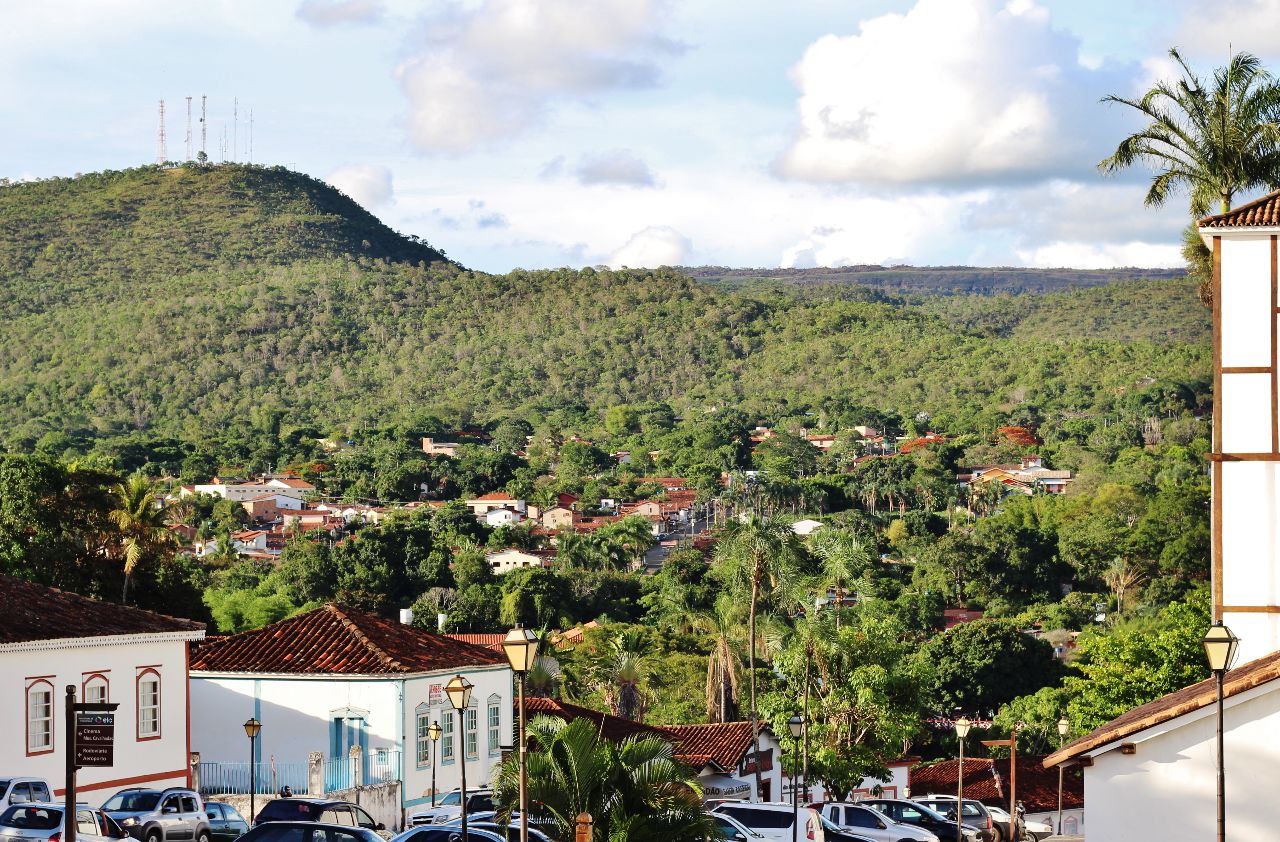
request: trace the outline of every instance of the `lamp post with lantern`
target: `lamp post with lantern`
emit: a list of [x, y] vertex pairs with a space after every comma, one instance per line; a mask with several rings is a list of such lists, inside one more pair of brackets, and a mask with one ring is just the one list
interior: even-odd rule
[[1203, 638], [1202, 643], [1208, 664], [1216, 679], [1217, 699], [1217, 841], [1225, 841], [1225, 772], [1224, 749], [1224, 686], [1225, 674], [1231, 667], [1236, 656], [1239, 640], [1220, 620], [1211, 625]]
[[961, 716], [954, 724], [959, 746], [959, 759], [957, 797], [955, 816], [956, 824], [956, 842], [962, 842], [963, 838], [962, 826], [964, 758], [965, 740], [973, 724], [967, 717]]
[[525, 683], [528, 672], [535, 666], [539, 644], [538, 636], [531, 630], [523, 628], [520, 623], [507, 634], [503, 644], [503, 649], [518, 680], [518, 734], [520, 842], [528, 842], [527, 767], [526, 711], [525, 702]]
[[468, 842], [468, 821], [466, 775], [467, 750], [466, 743], [466, 731], [464, 715], [469, 706], [473, 687], [474, 686], [461, 675], [457, 674], [445, 686], [444, 691], [457, 713], [458, 719], [458, 732], [462, 738], [461, 753], [462, 757], [459, 764], [460, 778], [461, 842]]
[[437, 790], [436, 781], [436, 754], [438, 742], [441, 735], [442, 729], [438, 721], [434, 721], [427, 727], [427, 733], [430, 741], [431, 761], [431, 807], [435, 808], [435, 802]]
[[798, 818], [799, 794], [797, 784], [797, 769], [799, 758], [800, 739], [804, 731], [805, 721], [801, 715], [793, 715], [788, 721], [788, 729], [794, 741], [793, 750], [791, 782], [793, 814], [792, 835], [792, 842], [796, 842], [798, 831]]
[[261, 724], [256, 717], [252, 717], [242, 725], [250, 741], [249, 785], [250, 797], [249, 823], [251, 827], [256, 814], [255, 808], [256, 782], [256, 740], [261, 730]]
[[[1058, 804], [1057, 833], [1062, 835], [1063, 817], [1063, 798], [1064, 764], [1058, 763]], [[1059, 746], [1059, 750], [1063, 747], [1065, 740], [1070, 728], [1070, 723], [1064, 714], [1057, 722], [1057, 729], [1060, 737]]]

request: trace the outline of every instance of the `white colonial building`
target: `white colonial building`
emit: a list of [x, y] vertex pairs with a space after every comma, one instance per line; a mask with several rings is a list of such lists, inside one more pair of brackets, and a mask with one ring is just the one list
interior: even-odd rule
[[[354, 747], [359, 749], [362, 781], [401, 780], [401, 809], [430, 801], [432, 750], [435, 749], [436, 792], [446, 792], [460, 785], [459, 767], [465, 763], [468, 787], [488, 783], [504, 747], [512, 744], [513, 675], [503, 653], [331, 603], [320, 608], [258, 629], [207, 643], [194, 654], [192, 665], [193, 750], [200, 754], [204, 788], [217, 787], [212, 778], [222, 763], [229, 769], [245, 761], [249, 746], [242, 723], [255, 717], [263, 726], [256, 744], [257, 760], [279, 770], [295, 792], [309, 792], [307, 776], [296, 771], [315, 752], [323, 756], [325, 792], [344, 789], [351, 783], [347, 763]], [[470, 706], [460, 719], [442, 690], [459, 673], [474, 685]], [[429, 741], [427, 728], [437, 721], [444, 731], [438, 745]]]
[[0, 766], [6, 773], [45, 777], [58, 797], [64, 793], [66, 687], [74, 687], [78, 701], [117, 703], [112, 767], [81, 768], [76, 779], [80, 799], [97, 804], [126, 786], [183, 786], [189, 783], [188, 644], [205, 636], [203, 624], [89, 598], [0, 575], [0, 695], [5, 701], [0, 710], [10, 711], [8, 728], [0, 729]]
[[[1280, 414], [1276, 413], [1280, 391], [1280, 301], [1277, 271], [1277, 238], [1280, 234], [1280, 191], [1229, 212], [1200, 221], [1200, 234], [1213, 253], [1214, 386], [1212, 476], [1212, 610], [1240, 639], [1238, 665], [1225, 676], [1226, 837], [1241, 840], [1274, 839], [1280, 826], [1280, 802], [1274, 796], [1275, 769], [1280, 765]], [[1136, 708], [1046, 758], [1045, 765], [1078, 764], [1084, 768], [1089, 841], [1213, 838], [1216, 821], [1216, 686], [1211, 679]]]

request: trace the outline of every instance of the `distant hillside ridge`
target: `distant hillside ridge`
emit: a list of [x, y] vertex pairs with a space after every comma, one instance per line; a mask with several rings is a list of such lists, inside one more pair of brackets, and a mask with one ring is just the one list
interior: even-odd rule
[[315, 178], [280, 167], [233, 164], [204, 165], [190, 163], [174, 166], [151, 166], [0, 185], [0, 311], [13, 312], [14, 306], [40, 307], [51, 298], [83, 291], [95, 281], [183, 274], [220, 265], [283, 265], [306, 259], [350, 256], [413, 264], [445, 261], [444, 252], [416, 238], [399, 235], [339, 190]]
[[1054, 268], [940, 266], [934, 267], [854, 265], [839, 267], [794, 268], [734, 268], [715, 266], [681, 267], [691, 277], [716, 286], [733, 289], [841, 284], [858, 284], [890, 292], [945, 295], [1011, 293], [1043, 293], [1136, 280], [1179, 279], [1187, 273], [1182, 269], [1121, 268], [1098, 270]]

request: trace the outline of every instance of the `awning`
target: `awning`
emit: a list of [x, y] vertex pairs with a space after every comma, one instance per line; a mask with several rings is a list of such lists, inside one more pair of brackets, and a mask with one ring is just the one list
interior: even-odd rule
[[730, 776], [714, 774], [698, 777], [698, 783], [703, 787], [705, 799], [723, 799], [740, 798], [749, 794], [752, 788], [750, 783]]

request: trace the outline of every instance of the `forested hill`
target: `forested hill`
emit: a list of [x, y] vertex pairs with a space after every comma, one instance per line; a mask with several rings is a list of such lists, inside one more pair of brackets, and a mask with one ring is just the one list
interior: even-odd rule
[[139, 430], [196, 440], [253, 425], [313, 425], [321, 430], [414, 423], [429, 415], [454, 425], [520, 415], [537, 420], [568, 408], [591, 413], [619, 403], [666, 401], [683, 414], [732, 404], [764, 419], [825, 407], [861, 405], [935, 417], [940, 428], [987, 429], [1014, 413], [1106, 413], [1159, 384], [1181, 384], [1200, 394], [1208, 376], [1207, 314], [1185, 279], [1135, 281], [1042, 296], [984, 295], [890, 299], [878, 293], [850, 297], [847, 288], [798, 296], [772, 291], [731, 291], [695, 281], [680, 271], [557, 270], [490, 275], [465, 271], [420, 242], [400, 237], [339, 193], [305, 176], [273, 168], [193, 167], [138, 169], [0, 188], [0, 426], [9, 445], [29, 445], [54, 430], [99, 437]]

